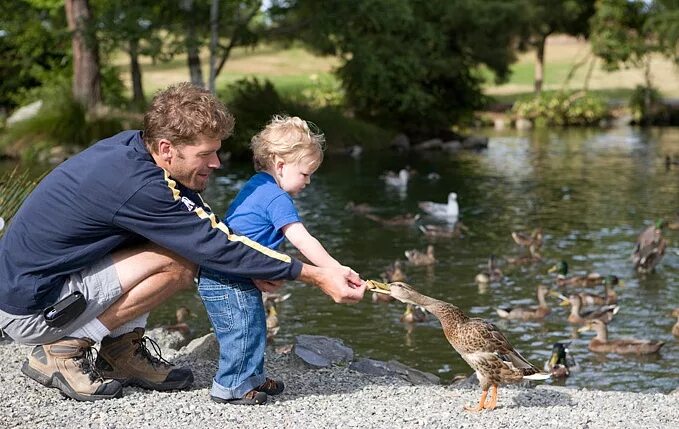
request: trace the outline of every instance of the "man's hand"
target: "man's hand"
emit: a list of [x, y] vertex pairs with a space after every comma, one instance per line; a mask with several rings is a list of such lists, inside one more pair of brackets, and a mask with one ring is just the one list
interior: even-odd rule
[[273, 280], [253, 279], [253, 282], [258, 289], [263, 292], [271, 293], [275, 293], [283, 286], [284, 282], [283, 280]]
[[337, 303], [357, 303], [362, 299], [365, 291], [365, 284], [357, 273], [348, 267], [316, 267], [308, 264], [304, 264], [298, 280], [319, 287], [322, 291], [333, 299]]

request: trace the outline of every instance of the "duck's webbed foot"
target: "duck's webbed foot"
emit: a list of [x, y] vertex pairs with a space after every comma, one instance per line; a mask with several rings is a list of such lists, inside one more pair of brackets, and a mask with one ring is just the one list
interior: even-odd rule
[[488, 391], [487, 390], [483, 390], [478, 404], [476, 407], [472, 407], [467, 405], [463, 406], [466, 411], [474, 412], [478, 412], [483, 410], [484, 409], [484, 405]]
[[496, 408], [498, 395], [498, 387], [497, 385], [493, 385], [492, 387], [491, 385], [491, 396], [489, 400], [484, 406], [485, 409], [489, 410], [493, 410]]

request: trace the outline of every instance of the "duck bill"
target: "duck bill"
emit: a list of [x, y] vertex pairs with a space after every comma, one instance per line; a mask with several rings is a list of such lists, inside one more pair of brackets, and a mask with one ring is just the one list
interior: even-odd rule
[[591, 325], [588, 323], [581, 327], [577, 330], [578, 333], [582, 333], [590, 330], [591, 329]]
[[559, 299], [560, 299], [560, 301], [559, 305], [565, 307], [570, 305], [570, 302], [568, 298], [564, 295], [558, 292], [551, 290], [548, 293], [548, 295], [553, 296]]
[[549, 267], [548, 273], [552, 273], [557, 271], [558, 269], [558, 265], [555, 265], [550, 268]]
[[391, 294], [389, 285], [386, 283], [380, 282], [373, 280], [366, 280], [366, 289], [374, 293], [390, 295]]

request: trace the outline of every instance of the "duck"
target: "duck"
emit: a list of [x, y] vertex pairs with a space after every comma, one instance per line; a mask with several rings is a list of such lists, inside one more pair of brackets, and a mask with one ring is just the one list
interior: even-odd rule
[[675, 317], [677, 317], [677, 321], [673, 327], [672, 329], [672, 333], [674, 336], [679, 338], [679, 308], [677, 308], [673, 310], [672, 315]]
[[436, 260], [434, 253], [434, 246], [430, 244], [426, 247], [426, 252], [423, 252], [416, 249], [406, 250], [404, 253], [410, 264], [416, 266], [422, 266], [431, 265], [435, 264]]
[[557, 276], [555, 282], [558, 287], [572, 287], [591, 286], [600, 284], [604, 282], [604, 276], [595, 272], [584, 275], [568, 276], [569, 268], [568, 264], [564, 259], [559, 262], [548, 270], [549, 273], [557, 272]]
[[410, 173], [406, 168], [399, 170], [398, 174], [392, 171], [388, 171], [383, 175], [381, 176], [387, 185], [395, 187], [404, 188], [408, 185], [408, 182], [410, 177]]
[[518, 307], [501, 307], [496, 309], [497, 314], [502, 318], [507, 319], [534, 320], [540, 320], [545, 318], [551, 311], [550, 307], [548, 306], [545, 298], [550, 291], [546, 285], [539, 285], [536, 292], [537, 296], [538, 306], [534, 307], [516, 306]]
[[[498, 399], [498, 388], [502, 384], [519, 382], [526, 379], [533, 380], [547, 380], [551, 374], [542, 372], [534, 365], [524, 358], [511, 344], [497, 326], [486, 320], [479, 318], [470, 318], [458, 307], [450, 303], [421, 294], [408, 284], [403, 282], [384, 283], [368, 280], [365, 288], [375, 293], [387, 293], [402, 302], [420, 306], [433, 315], [440, 321], [445, 337], [452, 346], [476, 373], [482, 389], [481, 397], [476, 407], [465, 405], [464, 409], [473, 412], [496, 409]], [[490, 400], [486, 400], [490, 390]]]
[[590, 351], [602, 353], [632, 354], [643, 355], [657, 353], [664, 344], [663, 341], [629, 338], [608, 340], [607, 323], [597, 319], [590, 321], [582, 327], [577, 330], [581, 332], [592, 330], [597, 334], [590, 342], [588, 346]]
[[571, 310], [567, 320], [573, 324], [584, 324], [591, 320], [601, 320], [607, 323], [611, 321], [619, 309], [619, 305], [605, 305], [582, 312], [582, 300], [579, 295], [572, 294], [567, 298], [561, 296], [564, 305], [571, 305]]
[[[380, 274], [381, 279], [385, 282], [400, 281], [406, 281], [407, 277], [405, 273], [402, 268], [402, 263], [400, 260], [396, 260], [386, 268], [386, 270]], [[386, 294], [372, 294], [372, 303], [383, 303], [390, 302], [394, 300], [390, 295]]]
[[605, 290], [605, 295], [592, 294], [584, 292], [578, 293], [583, 304], [587, 306], [598, 305], [616, 304], [618, 299], [617, 294], [613, 288], [613, 286], [622, 284], [617, 276], [613, 275], [606, 275], [603, 283]]
[[404, 314], [400, 317], [400, 321], [404, 323], [420, 323], [426, 321], [426, 313], [421, 307], [408, 303], [407, 302]]
[[502, 278], [503, 274], [501, 270], [497, 265], [497, 258], [492, 254], [488, 257], [487, 266], [485, 270], [476, 275], [475, 280], [476, 284], [481, 284], [500, 281]]
[[663, 220], [659, 219], [654, 225], [649, 226], [639, 234], [632, 256], [633, 265], [636, 271], [640, 273], [645, 273], [653, 271], [657, 265], [663, 258], [667, 244], [666, 240], [662, 237], [662, 229], [665, 224]]
[[369, 219], [382, 224], [386, 226], [406, 226], [413, 225], [419, 220], [420, 216], [419, 214], [413, 215], [409, 213], [395, 216], [391, 218], [386, 218], [373, 214], [369, 213], [365, 213], [364, 216]]
[[432, 216], [450, 221], [457, 220], [459, 213], [459, 208], [457, 200], [457, 194], [454, 192], [449, 193], [447, 203], [445, 204], [428, 201], [421, 201], [417, 203], [420, 209]]
[[366, 203], [354, 203], [353, 201], [349, 201], [345, 206], [345, 210], [351, 211], [356, 214], [361, 214], [372, 213], [376, 211], [377, 209], [371, 206]]
[[515, 231], [512, 232], [511, 235], [516, 244], [520, 246], [528, 249], [531, 256], [535, 259], [541, 259], [541, 255], [539, 253], [540, 248], [542, 247], [543, 241], [543, 235], [542, 228], [536, 228], [529, 234], [523, 232]]
[[554, 379], [568, 377], [573, 372], [579, 370], [579, 366], [576, 362], [574, 358], [570, 353], [568, 347], [571, 342], [555, 342], [552, 349], [552, 353], [549, 360], [545, 362], [544, 371], [549, 372]]
[[429, 224], [419, 225], [418, 228], [425, 236], [431, 239], [444, 238], [457, 238], [462, 237], [463, 233], [469, 230], [461, 221], [457, 221], [453, 227], [446, 225], [439, 225]]
[[177, 332], [184, 337], [189, 338], [192, 336], [192, 330], [188, 323], [192, 314], [189, 308], [184, 306], [181, 306], [176, 309], [175, 314], [175, 323], [170, 325], [165, 325], [161, 327], [168, 332]]

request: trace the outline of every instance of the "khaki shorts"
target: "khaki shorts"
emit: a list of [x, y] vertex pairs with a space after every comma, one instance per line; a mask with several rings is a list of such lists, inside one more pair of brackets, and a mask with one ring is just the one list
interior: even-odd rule
[[122, 293], [120, 282], [114, 265], [110, 256], [106, 256], [92, 266], [71, 275], [64, 285], [59, 296], [59, 300], [76, 291], [80, 291], [84, 296], [87, 302], [87, 306], [83, 313], [71, 322], [59, 328], [48, 326], [45, 321], [42, 312], [36, 314], [19, 316], [6, 313], [0, 310], [0, 328], [18, 343], [33, 345], [48, 344], [68, 335], [98, 316], [119, 299]]

